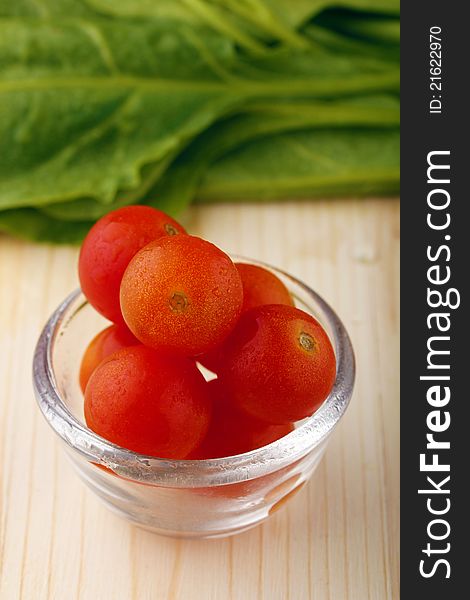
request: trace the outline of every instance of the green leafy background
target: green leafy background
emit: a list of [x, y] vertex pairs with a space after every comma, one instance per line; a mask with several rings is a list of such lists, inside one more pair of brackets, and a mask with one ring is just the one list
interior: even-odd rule
[[394, 0], [61, 0], [0, 0], [0, 229], [28, 239], [77, 243], [96, 219], [112, 209], [131, 203], [147, 203], [177, 215], [190, 201], [204, 202], [394, 194], [399, 186], [399, 35], [398, 2]]

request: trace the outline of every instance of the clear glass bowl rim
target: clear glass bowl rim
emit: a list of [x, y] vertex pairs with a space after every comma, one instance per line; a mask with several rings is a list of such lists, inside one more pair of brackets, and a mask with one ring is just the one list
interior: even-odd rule
[[46, 324], [37, 342], [33, 360], [33, 385], [37, 401], [44, 416], [51, 427], [68, 446], [88, 460], [107, 467], [127, 479], [143, 483], [173, 487], [207, 487], [244, 481], [269, 474], [291, 464], [322, 444], [342, 417], [349, 403], [355, 381], [355, 360], [352, 345], [346, 330], [338, 316], [322, 297], [301, 281], [288, 273], [263, 262], [238, 256], [232, 256], [233, 260], [263, 266], [280, 275], [292, 286], [299, 286], [314, 305], [316, 315], [328, 331], [336, 353], [337, 367], [336, 379], [331, 393], [318, 410], [300, 426], [286, 436], [268, 445], [244, 454], [217, 459], [199, 460], [172, 460], [143, 455], [118, 446], [102, 438], [89, 429], [71, 413], [61, 398], [55, 379], [52, 355], [56, 336], [64, 321], [68, 322], [87, 302], [86, 298], [73, 313], [69, 314], [72, 306], [82, 294], [80, 289], [74, 290], [55, 310]]

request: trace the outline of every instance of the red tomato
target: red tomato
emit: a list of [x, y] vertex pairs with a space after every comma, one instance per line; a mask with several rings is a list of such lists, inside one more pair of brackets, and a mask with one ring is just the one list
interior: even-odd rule
[[[242, 314], [248, 310], [255, 307], [268, 304], [284, 304], [293, 306], [293, 301], [289, 292], [283, 283], [272, 273], [264, 268], [253, 265], [242, 263], [234, 263], [240, 275], [243, 287], [243, 299]], [[228, 340], [224, 340], [221, 344], [212, 350], [196, 357], [197, 361], [213, 372], [217, 374], [223, 364], [226, 351], [225, 345]]]
[[225, 348], [225, 357], [219, 376], [226, 389], [230, 390], [231, 398], [240, 409], [255, 417], [270, 423], [281, 424], [297, 421], [312, 414], [327, 397], [334, 383], [336, 374], [336, 360], [330, 340], [321, 326], [313, 317], [294, 307], [282, 305], [267, 305], [251, 309], [243, 314]]
[[213, 380], [207, 384], [213, 401], [213, 413], [208, 432], [200, 446], [187, 457], [191, 459], [204, 459], [225, 457], [245, 453], [269, 444], [286, 435], [295, 428], [292, 424], [272, 425], [250, 416], [234, 407], [229, 400], [229, 394], [218, 380]]
[[214, 245], [197, 237], [186, 235], [162, 238], [149, 244], [135, 255], [126, 270], [121, 283], [121, 307], [124, 318], [131, 331], [144, 344], [157, 349], [192, 356], [209, 350], [221, 342], [233, 328], [240, 314], [243, 298], [242, 284], [237, 270], [230, 258]]
[[123, 323], [119, 301], [119, 289], [123, 273], [133, 256], [144, 246], [154, 240], [163, 236], [172, 236], [178, 233], [185, 233], [183, 227], [170, 217], [162, 212], [149, 206], [127, 206], [111, 212], [103, 217], [91, 228], [82, 245], [79, 260], [79, 275], [82, 291], [96, 310], [115, 323]]
[[182, 357], [168, 357], [142, 345], [122, 349], [106, 358], [96, 369], [90, 378], [85, 393], [85, 417], [88, 427], [104, 438], [118, 445], [136, 452], [163, 458], [183, 459], [200, 444], [208, 429], [211, 413], [211, 402], [206, 382], [193, 361]]
[[88, 381], [95, 368], [101, 363], [103, 359], [120, 349], [139, 344], [137, 340], [125, 325], [117, 325], [113, 324], [96, 335], [89, 344], [82, 358], [80, 369], [79, 380], [82, 391], [84, 392]]
[[242, 313], [252, 308], [268, 304], [284, 304], [293, 306], [293, 300], [288, 290], [281, 280], [271, 272], [264, 268], [255, 265], [242, 263], [235, 263], [242, 280], [244, 297]]

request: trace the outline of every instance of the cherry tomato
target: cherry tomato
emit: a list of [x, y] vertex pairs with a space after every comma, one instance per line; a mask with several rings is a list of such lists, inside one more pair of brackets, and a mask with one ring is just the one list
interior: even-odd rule
[[206, 382], [193, 361], [182, 357], [168, 357], [141, 345], [122, 349], [104, 359], [90, 377], [85, 393], [85, 417], [88, 427], [104, 438], [118, 445], [136, 452], [163, 458], [183, 459], [200, 444], [208, 429], [211, 413], [211, 402]]
[[320, 324], [310, 315], [294, 307], [282, 305], [267, 305], [251, 309], [242, 315], [226, 346], [224, 362], [218, 374], [226, 390], [230, 390], [231, 398], [240, 409], [255, 417], [270, 423], [279, 424], [293, 422], [311, 415], [327, 397], [333, 385], [336, 374], [336, 360], [330, 340]]
[[243, 302], [242, 313], [252, 308], [268, 304], [284, 304], [293, 306], [293, 301], [291, 295], [282, 281], [271, 272], [266, 269], [256, 265], [241, 263], [235, 263], [242, 280], [244, 298]]
[[144, 344], [157, 349], [193, 356], [211, 349], [221, 342], [233, 328], [240, 314], [243, 300], [242, 284], [237, 270], [230, 258], [213, 244], [194, 236], [185, 235], [161, 238], [149, 244], [137, 253], [125, 271], [121, 285], [121, 307], [124, 318], [131, 331]]
[[225, 457], [244, 453], [265, 446], [287, 434], [295, 428], [291, 423], [280, 425], [272, 425], [250, 416], [233, 406], [229, 400], [229, 394], [217, 379], [208, 383], [213, 403], [213, 413], [208, 432], [200, 446], [187, 457], [191, 459], [204, 459]]
[[95, 368], [101, 363], [103, 359], [120, 349], [126, 347], [139, 344], [139, 342], [125, 325], [117, 325], [113, 324], [100, 332], [94, 337], [88, 346], [82, 358], [79, 376], [79, 380], [82, 391], [84, 392], [88, 381]]
[[158, 210], [148, 206], [139, 205], [120, 208], [105, 215], [91, 228], [82, 245], [79, 258], [79, 277], [82, 291], [96, 310], [115, 323], [123, 323], [119, 301], [119, 289], [122, 276], [132, 257], [144, 246], [154, 240], [163, 236], [172, 236], [179, 233], [185, 233], [183, 227], [170, 217]]
[[[284, 304], [293, 306], [293, 301], [289, 292], [282, 282], [272, 273], [264, 268], [249, 264], [241, 263], [234, 263], [240, 275], [243, 287], [243, 297], [242, 314], [253, 307], [269, 304]], [[213, 372], [218, 373], [224, 361], [226, 351], [225, 347], [226, 339], [222, 343], [212, 350], [197, 357], [198, 362]]]

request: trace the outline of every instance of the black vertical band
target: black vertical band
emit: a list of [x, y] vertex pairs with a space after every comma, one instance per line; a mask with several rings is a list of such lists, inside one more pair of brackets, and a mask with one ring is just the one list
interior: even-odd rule
[[470, 229], [466, 216], [470, 207], [470, 192], [466, 181], [470, 174], [470, 153], [466, 139], [470, 131], [467, 94], [470, 29], [464, 17], [461, 3], [429, 0], [425, 2], [403, 2], [401, 18], [402, 125], [401, 134], [401, 316], [401, 598], [449, 599], [466, 597], [466, 579], [470, 577], [470, 568], [468, 544], [470, 493], [466, 484], [470, 458], [470, 425], [467, 421], [470, 373], [470, 328], [466, 311], [470, 273]]

